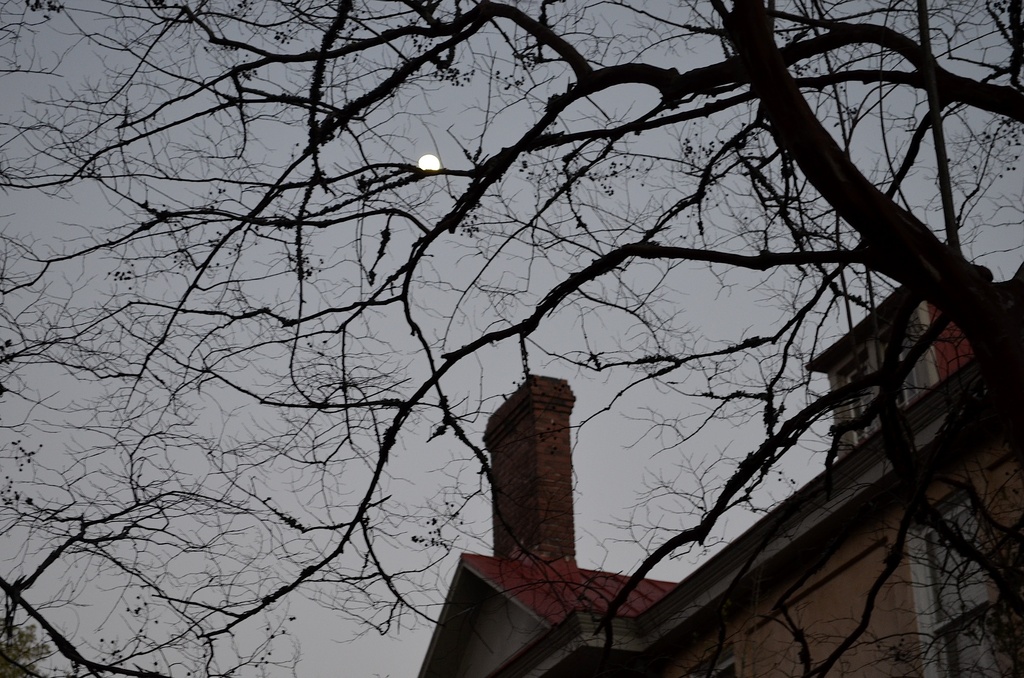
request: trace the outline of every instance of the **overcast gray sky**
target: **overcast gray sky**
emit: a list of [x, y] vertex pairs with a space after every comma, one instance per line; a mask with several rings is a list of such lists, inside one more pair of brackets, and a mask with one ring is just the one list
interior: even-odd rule
[[[547, 320], [527, 345], [530, 371], [569, 380], [576, 394], [574, 450], [578, 560], [582, 566], [627, 573], [667, 534], [688, 524], [703, 488], [715, 488], [764, 431], [755, 409], [699, 426], [714, 402], [697, 396], [714, 378], [697, 372], [674, 386], [640, 385], [616, 399], [629, 380], [618, 373], [587, 374], [546, 351], [578, 349], [581, 333], [598, 345], [644, 346], [646, 339], [626, 314], [590, 314], [582, 307]], [[251, 399], [213, 382], [187, 394], [189, 424], [159, 447], [105, 439], [108, 411], [90, 421], [88, 399], [102, 394], [106, 384], [52, 367], [31, 367], [21, 374], [36, 403], [9, 393], [2, 397], [2, 425], [30, 422], [30, 427], [0, 431], [8, 450], [15, 439], [37, 446], [49, 469], [88, 468], [87, 484], [103, 495], [107, 471], [131, 457], [113, 443], [138, 444], [154, 474], [173, 467], [181, 483], [226, 483], [189, 435], [215, 440], [243, 466], [249, 454], [266, 460], [265, 488], [275, 507], [302, 520], [326, 520], [334, 507], [318, 505], [319, 498], [356, 492], [369, 466], [350, 463], [336, 487], [325, 489], [304, 472], [266, 453], [273, 440], [247, 448], [262, 433], [279, 433], [291, 452], [318, 455], [331, 427], [320, 421], [306, 432], [296, 420], [271, 417]], [[390, 567], [428, 568], [399, 584], [425, 615], [435, 615], [460, 551], [489, 552], [490, 506], [473, 455], [450, 434], [428, 441], [431, 421], [427, 415], [411, 423], [392, 460], [381, 492], [401, 508], [380, 547]], [[492, 91], [495, 110], [484, 109], [492, 72], [507, 68], [508, 50], [498, 43], [480, 51], [462, 89], [440, 84], [404, 100], [358, 148], [383, 163], [414, 162], [423, 152], [436, 152], [449, 170], [469, 170], [472, 150], [493, 154], [516, 139], [535, 119], [530, 106], [565, 88], [565, 77], [523, 86], [531, 98], [504, 100]], [[425, 265], [417, 300], [432, 341], [451, 348], [523, 312], [529, 303], [579, 263], [570, 247], [535, 259], [522, 241], [489, 250], [481, 237], [459, 233]], [[297, 676], [412, 676], [418, 671], [432, 628], [406, 611], [385, 637], [351, 617], [365, 612], [358, 598], [325, 582], [287, 600], [268, 615], [302, 645]], [[775, 331], [788, 309], [781, 293], [794, 285], [776, 274], [741, 273], [695, 265], [665, 269], [636, 266], [622, 284], [650, 290], [651, 303], [673, 328], [665, 334], [693, 350]], [[55, 190], [7, 190], [0, 206], [2, 234], [41, 255], [82, 250], [94, 238], [134, 223], [130, 205], [82, 181]], [[37, 29], [0, 34], [7, 54], [21, 54], [17, 67], [34, 71], [4, 73], [0, 117], [16, 119], [24, 99], [101, 78], [101, 65], [118, 68], [120, 56], [96, 57], [103, 49], [75, 35], [98, 17], [70, 1], [68, 9]], [[50, 576], [49, 591], [78, 602], [56, 610], [55, 617], [96, 649], [138, 628], [130, 590], [115, 595], [118, 573], [81, 568], [74, 561]], [[472, 441], [479, 445], [486, 418], [522, 380], [523, 356], [514, 341], [482, 349], [445, 378], [446, 390], [458, 398]], [[89, 255], [52, 265], [42, 297], [68, 300], [67, 309], [92, 308], [144, 293], [115, 258]], [[640, 141], [620, 193], [606, 197], [608, 229], [663, 199], [674, 179], [643, 157], [669, 143], [682, 143], [683, 132]], [[626, 13], [606, 3], [594, 12], [599, 27], [611, 35], [637, 30], [639, 59], [685, 70], [721, 57], [714, 40], [685, 55], [632, 24], [615, 25]], [[1024, 233], [1012, 219], [998, 219], [1002, 226], [967, 232], [967, 253], [1004, 278], [1013, 273]], [[606, 93], [567, 112], [561, 126], [636, 115], [658, 101], [649, 88], [629, 87]], [[792, 451], [776, 476], [768, 478], [753, 503], [767, 507], [820, 470], [822, 444], [813, 441]], [[367, 332], [366, 346], [380, 351], [368, 365], [388, 364], [421, 377], [402, 319], [381, 317]], [[284, 166], [305, 133], [300, 120], [269, 119], [253, 122], [248, 131], [270, 167]], [[345, 256], [355, 239], [320, 239], [310, 256], [322, 265], [315, 282], [323, 301], [334, 289], [355, 284]], [[399, 197], [431, 224], [450, 207], [460, 178], [440, 176]], [[189, 203], [222, 185], [204, 186], [202, 163], [170, 157], [199, 184], [188, 188], [154, 181], [147, 200]], [[16, 575], [46, 550], [14, 528], [0, 535], [4, 572]], [[550, 180], [541, 162], [509, 180], [505, 195], [511, 210], [537, 208], [531, 186]], [[339, 173], [362, 162], [353, 144], [341, 141], [323, 146], [323, 160]], [[456, 521], [441, 530], [451, 550], [422, 547], [432, 516], [444, 516], [464, 502]], [[702, 553], [696, 551], [659, 565], [653, 576], [676, 581], [690, 571]], [[513, 293], [493, 303], [460, 295], [459, 289], [508, 282]], [[5, 298], [7, 311], [26, 323], [38, 307], [32, 290]], [[144, 410], [155, 428], [172, 417], [143, 391], [125, 401]], [[272, 390], [273, 380], [257, 371], [256, 352], [246, 355], [232, 373]], [[1021, 192], [1020, 172], [1002, 178], [991, 192], [1009, 201], [1010, 218]], [[261, 275], [274, 268], [274, 251], [262, 243], [245, 260]], [[717, 534], [734, 536], [758, 516], [740, 511], [728, 515]], [[837, 311], [824, 320], [819, 347], [843, 330], [845, 319]], [[7, 159], [26, 155], [26, 137], [6, 135], [1, 139]], [[932, 200], [930, 178], [923, 174], [907, 181], [923, 205]], [[263, 619], [242, 626], [234, 640], [242, 647], [261, 636]], [[255, 559], [246, 577], [273, 579], [272, 563]], [[758, 380], [759, 361], [753, 355], [736, 368], [738, 376]], [[631, 55], [628, 36], [618, 35], [605, 59]], [[721, 131], [686, 127], [695, 142], [711, 143]], [[855, 150], [871, 159], [880, 140], [867, 134]], [[248, 288], [276, 301], [275, 277]], [[139, 176], [113, 182], [138, 199]], [[35, 478], [59, 498], [59, 482], [41, 471]], [[724, 209], [707, 217], [725, 224], [745, 215]], [[238, 553], [256, 527], [239, 520]], [[175, 293], [151, 283], [144, 292], [154, 298]], [[7, 271], [31, 271], [31, 263], [4, 261]], [[395, 247], [410, 243], [415, 233], [395, 231]], [[111, 334], [111, 360], [128, 339]], [[500, 233], [504, 222], [489, 223], [482, 214], [484, 233]], [[723, 235], [717, 244], [740, 248], [742, 238]], [[795, 392], [788, 401], [795, 408], [808, 396]], [[666, 12], [672, 2], [644, 4]], [[270, 71], [266, 81], [294, 76]], [[151, 104], [139, 88], [139, 109]], [[266, 364], [281, 360], [267, 348]], [[210, 144], [221, 143], [211, 125]], [[168, 160], [159, 148], [150, 157]], [[287, 640], [275, 652], [287, 655]], [[139, 556], [147, 567], [161, 564]], [[285, 675], [272, 666], [268, 676]]]

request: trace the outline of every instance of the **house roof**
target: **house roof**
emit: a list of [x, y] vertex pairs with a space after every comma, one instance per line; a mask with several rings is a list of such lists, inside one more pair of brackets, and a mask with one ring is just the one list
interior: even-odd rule
[[[859, 512], [866, 507], [878, 507], [896, 499], [894, 492], [899, 482], [880, 437], [876, 434], [796, 491], [687, 577], [654, 609], [640, 621], [653, 649], [671, 646], [710, 620], [713, 624], [721, 602], [727, 596], [736, 600], [792, 573], [793, 563], [811, 562], [831, 540], [862, 518]], [[940, 432], [951, 404], [978, 378], [978, 365], [966, 357], [964, 364], [907, 407], [904, 414], [908, 426], [915, 434], [915, 444], [920, 450], [931, 448]], [[995, 435], [989, 412], [978, 417], [969, 435], [973, 442]], [[954, 454], [956, 449], [950, 446], [944, 454]]]
[[[543, 675], [553, 678], [587, 675], [587, 666], [595, 670], [607, 660], [619, 663], [643, 648], [631, 644], [637, 636], [634, 626], [637, 617], [648, 610], [675, 587], [674, 583], [649, 579], [641, 581], [611, 621], [616, 640], [610, 654], [597, 621], [608, 611], [608, 606], [630, 578], [626, 575], [583, 569], [569, 559], [550, 562], [520, 558], [506, 558], [464, 553], [460, 560], [419, 676], [425, 678], [466, 675], [462, 659], [472, 653], [473, 675], [490, 677], [535, 675], [531, 672], [543, 664]], [[512, 626], [496, 635], [487, 623], [496, 619]], [[492, 656], [486, 660], [471, 648], [484, 643]]]
[[[499, 678], [543, 675], [547, 678], [575, 678], [599, 668], [608, 676], [635, 675], [637, 659], [665, 657], [720, 618], [722, 601], [739, 599], [792, 572], [793, 562], [810, 562], [824, 545], [860, 520], [864, 509], [873, 511], [893, 500], [898, 480], [879, 438], [866, 439], [854, 452], [843, 457], [741, 535], [679, 584], [643, 579], [605, 627], [599, 625], [610, 603], [628, 582], [629, 576], [579, 568], [572, 559], [550, 561], [463, 554], [420, 677], [433, 678], [454, 675], [475, 675]], [[977, 367], [965, 342], [958, 338], [949, 350], [954, 357], [935, 384], [905, 409], [905, 416], [919, 448], [930, 447], [941, 429], [949, 408], [977, 378]], [[522, 624], [520, 638], [483, 671], [472, 674], [454, 671], [480, 623], [476, 613], [486, 601], [497, 601], [508, 610], [514, 609], [537, 620], [535, 625]], [[810, 369], [826, 369], [859, 338], [872, 335], [876, 324], [862, 321], [853, 332], [816, 359]], [[970, 435], [994, 435], [983, 417]], [[877, 312], [889, 318], [896, 303], [890, 299]], [[614, 647], [604, 647], [605, 639], [614, 639]], [[623, 667], [622, 672], [608, 670], [609, 665]], [[493, 616], [503, 622], [513, 615]]]
[[849, 331], [807, 364], [807, 369], [812, 372], [828, 372], [837, 364], [855, 354], [855, 347], [870, 338], [883, 339], [888, 335], [890, 323], [902, 304], [911, 296], [909, 290], [901, 287], [884, 299], [873, 311], [869, 313]]
[[[828, 541], [843, 532], [863, 508], [891, 502], [897, 478], [877, 436], [865, 442], [796, 492], [677, 585], [644, 579], [612, 620], [619, 666], [631, 666], [637, 657], [659, 657], [671, 655], [679, 645], [718, 622], [721, 602], [727, 598], [740, 599], [777, 578], [792, 573], [793, 562], [810, 562]], [[546, 627], [514, 653], [503, 658], [487, 676], [497, 678], [543, 675], [547, 678], [570, 678], [586, 674], [585, 667], [601, 666], [606, 654], [598, 622], [608, 603], [628, 580], [626, 576], [578, 568], [567, 561], [548, 563], [463, 554], [458, 571], [534, 614]], [[942, 424], [949, 405], [977, 376], [977, 366], [971, 362], [938, 384], [908, 407], [906, 415], [921, 447], [930, 445]], [[424, 672], [421, 678], [446, 675]]]
[[[461, 554], [462, 564], [500, 591], [513, 598], [554, 627], [575, 611], [584, 611], [603, 616], [608, 610], [608, 605], [628, 582], [629, 576], [580, 568], [571, 559], [549, 562], [521, 559], [511, 559], [473, 554]], [[622, 618], [636, 618], [665, 596], [674, 587], [674, 583], [649, 579], [640, 582], [617, 611], [616, 616]]]

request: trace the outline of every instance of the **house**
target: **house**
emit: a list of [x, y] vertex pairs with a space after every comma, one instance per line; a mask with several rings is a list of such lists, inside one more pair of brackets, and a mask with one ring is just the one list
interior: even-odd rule
[[[1024, 675], [1021, 626], [997, 594], [994, 575], [1005, 592], [1020, 584], [1022, 496], [1021, 474], [977, 392], [978, 379], [968, 346], [953, 329], [945, 329], [908, 371], [900, 394], [902, 445], [886, 439], [872, 422], [842, 435], [842, 447], [827, 471], [810, 482], [679, 583], [642, 580], [615, 613], [610, 636], [598, 627], [628, 577], [578, 568], [574, 551], [569, 418], [574, 399], [565, 381], [533, 376], [497, 410], [488, 423], [485, 440], [493, 461], [494, 554], [461, 557], [419, 678], [584, 677], [773, 677], [810, 675], [951, 677]], [[875, 368], [892, 339], [889, 327], [903, 300], [897, 294], [809, 366], [828, 375], [832, 389], [842, 389]], [[853, 392], [837, 415], [837, 431], [871, 415], [870, 398]], [[935, 317], [927, 304], [913, 309], [902, 356]]]
[[492, 457], [494, 554], [488, 555], [462, 554], [420, 674], [421, 678], [476, 678], [486, 676], [592, 676], [609, 662], [629, 664], [637, 652], [629, 640], [640, 635], [634, 628], [637, 619], [675, 586], [669, 582], [646, 581], [635, 589], [616, 617], [616, 643], [606, 658], [603, 637], [596, 634], [597, 624], [629, 577], [579, 568], [576, 564], [570, 445], [570, 416], [575, 399], [566, 381], [532, 376], [489, 419], [484, 438]]

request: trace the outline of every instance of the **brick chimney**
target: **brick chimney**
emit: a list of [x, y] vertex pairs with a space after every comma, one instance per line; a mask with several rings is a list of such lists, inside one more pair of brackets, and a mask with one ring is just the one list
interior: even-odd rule
[[570, 424], [570, 416], [575, 399], [566, 381], [547, 377], [529, 376], [526, 381], [489, 419], [483, 439], [490, 453], [493, 477], [494, 553], [496, 557], [511, 558], [529, 555], [548, 561], [574, 560], [575, 552]]

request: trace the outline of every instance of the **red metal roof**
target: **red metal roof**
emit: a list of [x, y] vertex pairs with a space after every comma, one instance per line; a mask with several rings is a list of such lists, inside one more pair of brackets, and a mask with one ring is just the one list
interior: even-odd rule
[[[630, 578], [626, 575], [581, 569], [571, 559], [550, 562], [522, 559], [510, 559], [464, 553], [461, 557], [463, 564], [480, 577], [490, 582], [499, 590], [514, 598], [552, 625], [557, 625], [574, 611], [587, 611], [600, 615], [607, 612], [608, 605]], [[649, 579], [644, 579], [629, 595], [626, 601], [617, 611], [616, 617], [634, 618], [648, 609], [675, 587], [674, 583]]]

